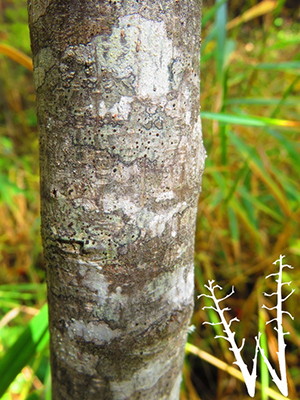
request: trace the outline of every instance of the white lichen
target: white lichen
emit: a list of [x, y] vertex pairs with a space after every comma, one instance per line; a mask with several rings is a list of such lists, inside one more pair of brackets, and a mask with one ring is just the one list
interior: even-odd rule
[[130, 112], [131, 112], [131, 103], [135, 100], [131, 97], [125, 96], [121, 96], [120, 101], [113, 106], [109, 111], [110, 114], [117, 120], [128, 120]]
[[[145, 229], [151, 238], [162, 235], [166, 228], [167, 223], [170, 223], [175, 214], [183, 212], [187, 207], [187, 202], [181, 202], [170, 208], [164, 211], [158, 212], [154, 212], [147, 208], [135, 203], [127, 197], [120, 197], [113, 194], [107, 194], [102, 200], [103, 207], [105, 212], [109, 213], [113, 210], [122, 210], [123, 213], [130, 218], [128, 223], [136, 226], [140, 229]], [[173, 190], [168, 192], [163, 192], [157, 195], [156, 200], [157, 201], [172, 199], [174, 195]]]
[[135, 76], [133, 86], [138, 96], [146, 98], [150, 98], [154, 101], [167, 94], [169, 91], [170, 82], [169, 77], [169, 66], [172, 60], [174, 50], [172, 47], [172, 41], [167, 37], [167, 33], [164, 21], [157, 21], [149, 20], [137, 14], [121, 17], [117, 26], [114, 26], [109, 42], [101, 36], [94, 39], [96, 44], [97, 60], [99, 66], [98, 70], [104, 68], [120, 78], [127, 78], [131, 76]]
[[163, 192], [157, 195], [156, 200], [156, 202], [162, 202], [160, 201], [170, 200], [174, 198], [175, 196], [173, 191], [166, 191], [168, 192]]
[[78, 320], [73, 320], [68, 328], [68, 334], [71, 339], [79, 338], [79, 337], [83, 339], [87, 343], [91, 342], [97, 345], [102, 345], [109, 342], [114, 339], [118, 337], [122, 334], [122, 331], [118, 329], [112, 330], [105, 322], [99, 323], [98, 321], [85, 323], [85, 322]]
[[[160, 360], [157, 360], [151, 363], [147, 363], [147, 366], [141, 368], [135, 372], [130, 381], [111, 381], [110, 386], [113, 396], [113, 400], [122, 400], [131, 396], [137, 391], [149, 390], [166, 374], [171, 367], [177, 355], [170, 357], [167, 355], [164, 356], [162, 355]], [[175, 383], [178, 385], [178, 378]], [[170, 399], [174, 399], [173, 395]]]

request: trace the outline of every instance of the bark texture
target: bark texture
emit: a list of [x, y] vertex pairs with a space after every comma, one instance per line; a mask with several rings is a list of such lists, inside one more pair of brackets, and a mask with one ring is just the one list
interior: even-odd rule
[[42, 234], [47, 272], [48, 296], [50, 313], [51, 353], [54, 400], [88, 400], [163, 399], [178, 400], [185, 341], [193, 306], [193, 264], [195, 220], [205, 154], [202, 142], [199, 114], [199, 88], [200, 0], [116, 0], [29, 0], [28, 4], [40, 140]]

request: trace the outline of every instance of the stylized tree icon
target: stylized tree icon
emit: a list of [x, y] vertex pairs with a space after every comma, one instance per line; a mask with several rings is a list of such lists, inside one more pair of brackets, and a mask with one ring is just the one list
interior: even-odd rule
[[264, 305], [261, 307], [268, 310], [272, 310], [276, 309], [276, 317], [266, 323], [267, 324], [276, 321], [278, 326], [273, 328], [277, 332], [278, 342], [278, 358], [280, 377], [279, 377], [267, 358], [263, 350], [260, 345], [261, 332], [255, 337], [256, 343], [255, 351], [253, 361], [252, 370], [250, 373], [242, 357], [241, 352], [245, 343], [244, 337], [239, 348], [235, 339], [235, 332], [231, 332], [231, 325], [234, 321], [239, 322], [238, 318], [232, 318], [228, 323], [224, 315], [226, 311], [230, 311], [230, 308], [226, 307], [222, 309], [219, 304], [234, 294], [234, 287], [232, 287], [231, 293], [222, 298], [218, 299], [215, 294], [215, 289], [223, 290], [218, 284], [214, 284], [215, 280], [209, 280], [208, 285], [204, 285], [206, 289], [210, 292], [210, 295], [206, 294], [199, 295], [198, 298], [204, 296], [213, 300], [214, 306], [206, 306], [202, 309], [210, 308], [218, 313], [220, 320], [218, 323], [205, 322], [202, 324], [217, 325], [223, 325], [223, 331], [226, 336], [215, 336], [215, 338], [222, 338], [228, 341], [230, 344], [229, 350], [233, 352], [236, 359], [234, 363], [238, 365], [243, 375], [249, 396], [254, 397], [255, 391], [255, 385], [257, 374], [257, 360], [258, 352], [260, 351], [264, 361], [267, 366], [273, 381], [284, 396], [288, 395], [286, 368], [285, 351], [286, 345], [283, 337], [290, 332], [283, 332], [282, 319], [284, 313], [289, 315], [293, 319], [290, 313], [283, 310], [282, 303], [293, 294], [294, 288], [287, 296], [283, 298], [282, 293], [282, 287], [285, 285], [290, 285], [291, 282], [282, 283], [282, 276], [283, 268], [294, 268], [287, 264], [283, 264], [282, 261], [285, 256], [280, 255], [280, 258], [273, 263], [276, 265], [279, 261], [279, 272], [267, 276], [266, 279], [272, 276], [279, 276], [276, 280], [277, 286], [277, 291], [270, 294], [264, 293], [264, 295], [269, 297], [273, 296], [277, 296], [277, 305], [273, 307], [268, 307]]

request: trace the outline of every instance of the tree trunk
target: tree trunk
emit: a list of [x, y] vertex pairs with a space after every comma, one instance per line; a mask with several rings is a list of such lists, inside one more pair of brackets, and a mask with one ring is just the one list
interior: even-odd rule
[[42, 234], [47, 274], [51, 343], [51, 358], [54, 400], [178, 399], [187, 329], [193, 309], [193, 264], [195, 220], [205, 154], [202, 143], [199, 113], [199, 84], [200, 0], [115, 0], [29, 0], [28, 4], [40, 140]]

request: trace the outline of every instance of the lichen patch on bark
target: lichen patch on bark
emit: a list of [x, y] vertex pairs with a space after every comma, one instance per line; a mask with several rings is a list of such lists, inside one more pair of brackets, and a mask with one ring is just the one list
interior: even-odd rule
[[154, 103], [159, 102], [161, 96], [165, 95], [169, 92], [170, 84], [170, 79], [169, 68], [173, 58], [173, 52], [172, 41], [168, 38], [164, 21], [157, 21], [149, 20], [136, 14], [120, 17], [118, 25], [114, 27], [108, 41], [105, 37], [101, 36], [95, 39], [97, 58], [97, 66], [99, 70], [104, 68], [118, 78], [127, 80], [128, 81], [132, 80], [132, 85], [135, 95], [142, 99], [150, 99]]

